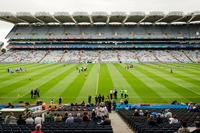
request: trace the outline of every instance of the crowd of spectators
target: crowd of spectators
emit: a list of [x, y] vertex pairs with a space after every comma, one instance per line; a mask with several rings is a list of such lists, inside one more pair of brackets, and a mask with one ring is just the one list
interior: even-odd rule
[[100, 50], [93, 51], [87, 50], [67, 50], [63, 51], [55, 50], [44, 51], [38, 50], [39, 51], [33, 50], [29, 50], [31, 51], [25, 50], [17, 50], [13, 51], [9, 51], [3, 54], [1, 54], [0, 58], [0, 62], [5, 63], [61, 63], [114, 63], [136, 63], [141, 62], [146, 63], [167, 62], [183, 62], [187, 63], [192, 62], [200, 62], [200, 53], [198, 50], [194, 51], [182, 51], [174, 50], [176, 51], [156, 50], [142, 50], [138, 51], [132, 50]]

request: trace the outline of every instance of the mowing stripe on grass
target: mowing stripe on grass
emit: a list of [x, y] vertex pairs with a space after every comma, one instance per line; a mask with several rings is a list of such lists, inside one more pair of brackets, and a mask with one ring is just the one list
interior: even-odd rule
[[[200, 74], [190, 74], [190, 72], [186, 71], [189, 69], [184, 69], [180, 68], [176, 67], [178, 68], [173, 69], [173, 76], [177, 76], [183, 78], [181, 79], [185, 79], [189, 81], [190, 82], [194, 83], [194, 82], [198, 83], [200, 80], [199, 76], [198, 75]], [[175, 67], [168, 65], [166, 65], [162, 64], [164, 65], [159, 65], [159, 68], [157, 64], [151, 64], [149, 65], [153, 66], [158, 69], [162, 69], [164, 71], [168, 73], [172, 73], [170, 72], [172, 67], [173, 68]], [[200, 84], [200, 83], [198, 84], [199, 86]]]
[[[63, 78], [69, 74], [69, 72], [73, 71], [77, 65], [69, 65], [66, 67], [61, 68], [55, 72], [56, 74], [52, 76], [52, 78], [48, 80], [45, 80], [45, 82], [42, 82], [45, 84], [38, 85], [37, 88], [39, 88], [40, 92], [40, 94], [41, 98], [38, 99], [41, 99], [42, 98], [44, 93], [48, 91], [49, 89], [54, 87], [54, 85], [55, 87], [60, 80], [61, 82]], [[22, 97], [19, 97], [21, 98], [16, 100], [18, 101], [26, 99], [30, 100], [30, 93], [28, 93]], [[31, 101], [35, 101], [37, 99], [31, 99]]]
[[115, 66], [123, 76], [129, 83], [135, 91], [142, 99], [141, 101], [144, 102], [155, 102], [159, 100], [157, 99], [164, 100], [159, 95], [145, 84], [133, 74], [132, 73], [128, 71], [123, 67], [119, 64], [115, 64]]
[[[54, 76], [57, 76], [63, 72], [64, 72], [65, 68], [64, 70], [62, 65], [56, 65], [57, 67], [50, 72], [49, 72], [45, 74], [42, 74], [44, 75], [39, 77], [41, 78], [38, 78], [35, 80], [29, 83], [22, 86], [18, 89], [16, 89], [13, 91], [5, 95], [5, 97], [11, 97], [14, 95], [12, 94], [17, 94], [17, 98], [19, 98], [23, 97], [27, 94], [30, 93], [31, 90], [37, 88], [38, 88], [42, 85], [49, 81], [50, 80], [54, 78]], [[15, 100], [14, 98], [13, 100]]]
[[[163, 92], [161, 94], [168, 99], [172, 101], [176, 99], [176, 100], [181, 99], [185, 99], [185, 101], [187, 101], [189, 100], [185, 98], [179, 93], [180, 92], [173, 89], [174, 88], [178, 87], [177, 85], [168, 81], [163, 78], [162, 79], [162, 75], [158, 76], [153, 73], [152, 71], [147, 68], [144, 69], [142, 66], [142, 65], [135, 67], [133, 71], [137, 70], [141, 73], [142, 73], [152, 80], [154, 80], [148, 84], [154, 84], [157, 89], [158, 87], [158, 91], [159, 91]], [[142, 78], [144, 78], [143, 76]]]
[[181, 72], [179, 73], [184, 73], [184, 75], [187, 75], [191, 77], [194, 77], [195, 80], [195, 76], [199, 75], [200, 73], [200, 72], [199, 72], [195, 70], [195, 71], [189, 68], [188, 68], [181, 66], [176, 66], [178, 65], [175, 66], [171, 64], [162, 64], [158, 66], [163, 66], [161, 67], [165, 68], [170, 71], [171, 68], [175, 68], [175, 72], [177, 73]]
[[184, 98], [189, 99], [188, 101], [195, 97], [196, 98], [200, 97], [199, 96], [199, 95], [191, 91], [184, 87], [183, 83], [179, 84], [181, 83], [178, 83], [172, 79], [170, 78], [172, 77], [165, 76], [167, 75], [158, 70], [156, 70], [144, 65], [143, 65], [138, 66], [144, 69], [142, 70], [145, 70], [149, 72], [150, 73], [149, 76], [153, 76], [153, 78], [157, 80], [161, 80], [161, 83], [166, 86], [173, 91], [173, 90], [177, 92], [179, 94], [183, 96]]
[[[139, 94], [136, 93], [132, 87], [127, 81], [121, 74], [118, 70], [113, 64], [109, 64], [108, 67], [109, 72], [111, 76], [111, 77], [114, 87], [115, 88], [117, 89], [119, 93], [118, 94], [119, 96], [117, 97], [120, 97], [120, 90], [123, 89], [127, 89], [128, 93], [130, 94], [129, 97], [130, 98], [137, 98], [134, 100], [139, 100], [140, 102], [141, 98], [139, 95]], [[109, 92], [108, 93], [109, 95]]]
[[66, 99], [62, 100], [68, 103], [70, 102], [68, 101], [73, 102], [77, 102], [76, 99], [79, 93], [80, 89], [80, 87], [81, 89], [83, 85], [86, 80], [87, 77], [85, 77], [85, 74], [90, 72], [92, 67], [94, 66], [93, 64], [89, 64], [88, 66], [88, 70], [85, 72], [81, 72], [74, 80], [67, 88], [66, 87], [64, 91], [61, 95], [62, 97], [66, 97], [64, 98]]
[[34, 69], [29, 70], [25, 72], [21, 73], [8, 74], [7, 76], [10, 76], [10, 79], [8, 80], [4, 79], [6, 80], [1, 80], [1, 84], [0, 89], [3, 87], [6, 87], [6, 85], [10, 85], [14, 83], [18, 82], [23, 79], [27, 78], [31, 78], [29, 77], [34, 76], [35, 73], [33, 72], [38, 72], [38, 70], [42, 70], [43, 68], [45, 71], [46, 67], [50, 66], [54, 67], [54, 65], [43, 65], [41, 66], [37, 67], [39, 66], [32, 68]]
[[113, 89], [114, 88], [113, 83], [111, 77], [110, 73], [109, 75], [109, 71], [107, 65], [108, 64], [101, 64], [100, 67], [99, 81], [98, 88], [98, 94], [96, 95], [100, 94], [105, 96], [109, 95], [110, 89]]
[[[54, 86], [49, 89], [43, 94], [42, 98], [46, 100], [47, 98], [49, 101], [49, 98], [57, 98], [62, 95], [65, 90], [65, 88], [67, 88], [75, 79], [79, 74], [78, 72], [73, 69], [69, 69], [71, 70], [68, 70], [68, 72], [67, 76], [66, 76], [61, 80]], [[52, 95], [53, 94], [55, 95]]]
[[0, 71], [7, 71], [7, 68], [13, 68], [13, 69], [20, 66], [22, 67], [23, 65], [23, 67], [31, 65], [34, 65], [32, 64], [1, 64], [0, 69]]
[[199, 66], [193, 66], [192, 64], [188, 64], [184, 63], [179, 64], [175, 63], [177, 64], [171, 64], [169, 65], [176, 66], [183, 66], [183, 67], [194, 71], [194, 69], [196, 73], [197, 71], [197, 74], [200, 69]]
[[[161, 68], [161, 72], [165, 74], [165, 76], [172, 79], [177, 83], [184, 85], [184, 88], [185, 86], [188, 90], [189, 89], [195, 93], [199, 95], [200, 95], [200, 91], [199, 93], [200, 88], [200, 86], [199, 88], [200, 84], [199, 81], [196, 81], [196, 82], [193, 80], [187, 77], [185, 78], [184, 76], [174, 73], [172, 74], [165, 70]], [[149, 67], [155, 69], [157, 69], [154, 65], [150, 64], [147, 65], [146, 63], [146, 65]]]
[[16, 72], [12, 74], [8, 73], [6, 72], [8, 71], [4, 71], [0, 76], [1, 83], [3, 80], [4, 82], [6, 77], [6, 80], [11, 79], [11, 78], [16, 77], [24, 76], [23, 75], [33, 71], [33, 70], [37, 70], [37, 69], [42, 67], [45, 65], [32, 65], [27, 67], [26, 65], [25, 70], [27, 72], [23, 72], [17, 73]]
[[[167, 100], [169, 99], [166, 99], [171, 97], [174, 98], [181, 97], [180, 95], [174, 92], [173, 92], [166, 87], [164, 86], [160, 83], [149, 77], [148, 74], [144, 73], [143, 73], [141, 69], [140, 70], [138, 69], [131, 69], [133, 70], [128, 70], [133, 74], [145, 84], [155, 92], [161, 97], [163, 98], [159, 100], [161, 101], [159, 102], [165, 102], [163, 103], [170, 102], [171, 102], [171, 100], [169, 101], [165, 101]], [[166, 95], [163, 95], [164, 94]], [[162, 100], [163, 99], [165, 100]]]
[[[20, 87], [30, 83], [36, 80], [37, 78], [37, 80], [41, 78], [39, 77], [45, 76], [43, 75], [48, 74], [48, 71], [51, 71], [61, 66], [59, 65], [53, 65], [53, 66], [46, 68], [44, 68], [35, 72], [30, 74], [30, 75], [26, 76], [26, 75], [22, 78], [18, 79], [14, 79], [10, 84], [8, 81], [8, 84], [6, 84], [0, 88], [1, 89], [1, 93], [0, 96], [5, 95], [5, 94], [10, 92], [11, 91], [12, 91]], [[30, 77], [31, 76], [31, 80], [29, 79]]]
[[86, 101], [89, 95], [92, 96], [93, 99], [96, 93], [96, 90], [99, 70], [99, 64], [94, 64], [94, 65], [91, 70], [88, 74], [87, 79], [84, 84], [82, 88], [81, 88], [79, 93], [77, 97], [78, 99], [75, 101], [79, 101], [79, 98], [81, 98], [81, 99]]

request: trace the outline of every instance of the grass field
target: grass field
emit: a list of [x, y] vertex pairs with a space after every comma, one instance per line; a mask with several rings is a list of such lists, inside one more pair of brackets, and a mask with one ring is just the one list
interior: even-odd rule
[[[94, 96], [97, 94], [109, 95], [110, 89], [117, 88], [119, 93], [120, 88], [127, 89], [129, 96], [129, 102], [134, 103], [169, 103], [173, 100], [177, 100], [181, 102], [187, 102], [191, 101], [200, 103], [200, 64], [134, 64], [134, 68], [130, 70], [125, 70], [125, 64], [72, 64], [68, 65], [58, 64], [0, 64], [0, 103], [9, 103], [7, 102], [17, 103], [20, 101], [29, 101], [33, 104], [38, 99], [30, 99], [30, 90], [38, 87], [40, 90], [41, 99], [49, 103], [50, 98], [54, 98], [56, 103], [59, 96], [62, 96], [65, 103], [80, 102], [84, 99], [87, 103], [88, 94], [93, 96], [92, 100], [94, 101]], [[8, 67], [14, 69], [20, 66], [27, 70], [27, 72], [8, 74], [7, 69]], [[78, 72], [75, 67], [87, 66], [88, 68], [87, 74]], [[174, 73], [170, 73], [170, 68], [174, 68]]]

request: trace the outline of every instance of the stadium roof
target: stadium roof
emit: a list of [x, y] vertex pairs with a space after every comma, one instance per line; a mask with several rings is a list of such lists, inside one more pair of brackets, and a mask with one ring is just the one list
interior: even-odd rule
[[90, 14], [86, 12], [76, 12], [72, 14], [70, 14], [67, 12], [57, 12], [53, 15], [47, 12], [36, 12], [33, 16], [31, 13], [27, 12], [18, 12], [14, 14], [10, 12], [0, 12], [0, 20], [8, 22], [15, 24], [25, 23], [29, 24], [38, 23], [44, 24], [53, 23], [71, 23], [76, 24], [87, 23], [91, 24], [102, 23], [106, 24], [117, 23], [123, 24], [126, 23], [144, 23], [146, 22], [151, 23], [162, 22], [166, 23], [181, 22], [188, 23], [193, 22], [200, 21], [200, 12], [193, 12], [188, 14], [184, 14], [183, 12], [178, 11], [174, 11], [167, 13], [169, 14], [165, 14], [162, 12], [158, 11], [154, 11], [147, 14], [143, 12], [131, 12], [127, 14], [128, 13], [122, 12], [113, 12], [109, 14], [105, 12], [94, 12]]

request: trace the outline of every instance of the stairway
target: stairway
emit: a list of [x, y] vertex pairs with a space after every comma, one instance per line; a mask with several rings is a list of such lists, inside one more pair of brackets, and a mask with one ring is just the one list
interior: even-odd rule
[[191, 59], [183, 50], [182, 53], [193, 63], [197, 63]]
[[169, 51], [167, 51], [172, 57], [178, 61], [178, 62], [183, 63], [182, 61], [181, 61], [172, 54], [169, 53]]
[[62, 61], [65, 54], [66, 53], [68, 52], [66, 51], [64, 51], [61, 57], [58, 62], [61, 63], [61, 61]]
[[134, 132], [124, 121], [117, 113], [118, 112], [114, 112], [113, 110], [113, 112], [109, 114], [109, 118], [111, 119], [111, 125], [113, 129], [113, 133], [134, 133]]
[[50, 52], [51, 51], [47, 51], [45, 54], [37, 63], [40, 63]]
[[163, 62], [159, 60], [154, 52], [152, 52], [152, 54], [159, 63], [161, 63]]
[[136, 57], [139, 63], [142, 63], [137, 54], [138, 54], [135, 50], [136, 54]]

